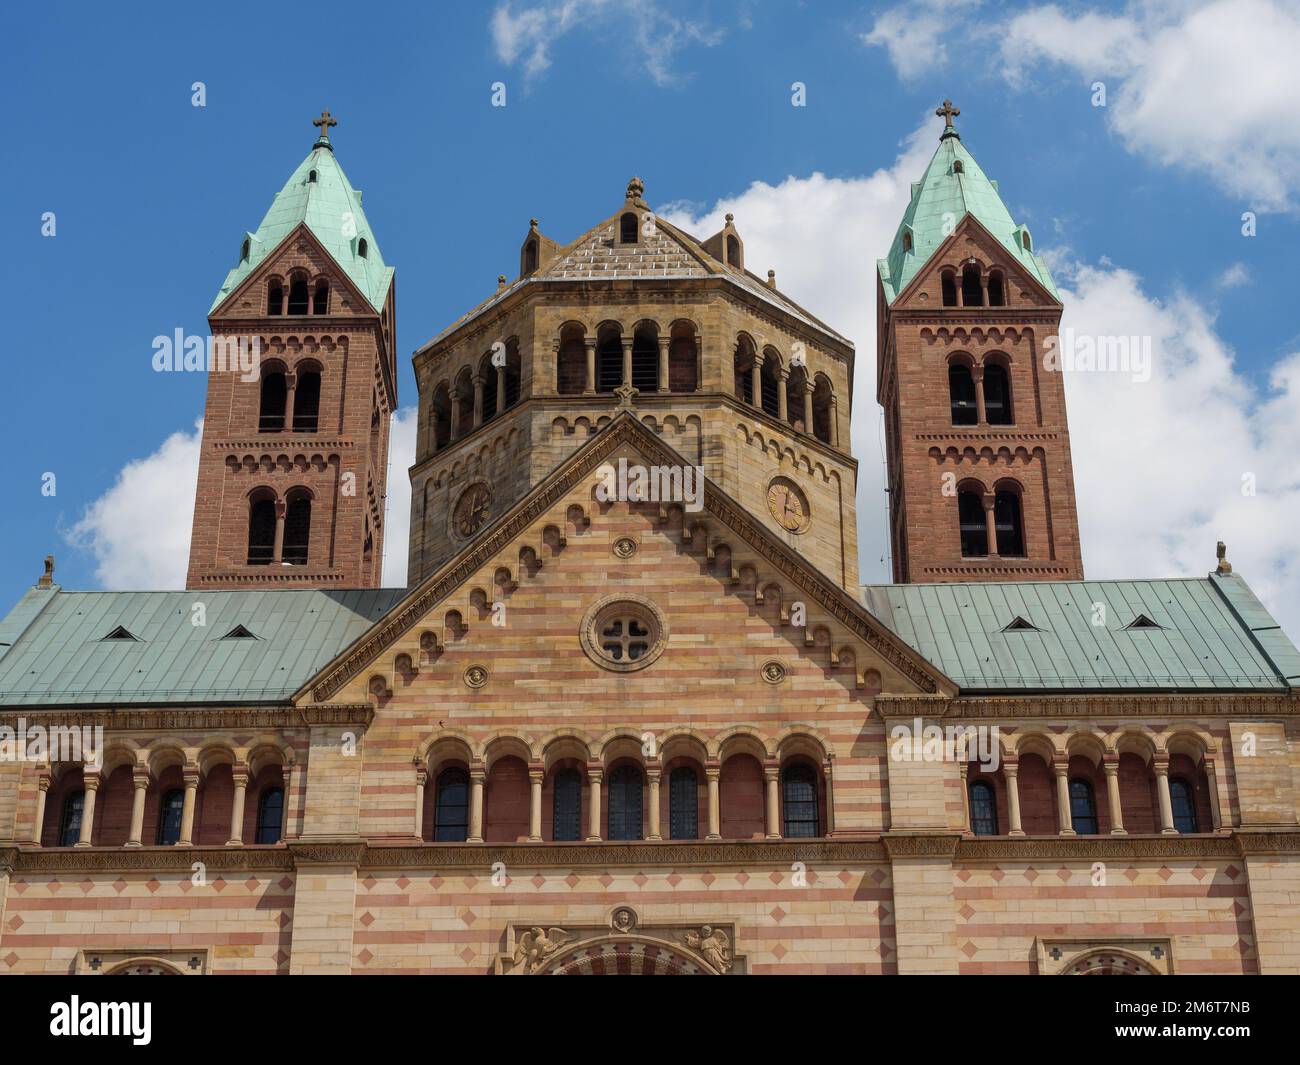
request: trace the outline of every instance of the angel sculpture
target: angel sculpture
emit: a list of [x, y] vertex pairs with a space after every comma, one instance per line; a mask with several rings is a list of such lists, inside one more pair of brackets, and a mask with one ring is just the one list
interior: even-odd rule
[[550, 956], [570, 941], [573, 937], [563, 929], [554, 927], [547, 929], [535, 927], [519, 936], [513, 960], [516, 965], [523, 963], [526, 972], [530, 974], [537, 972]]
[[721, 973], [725, 973], [730, 969], [732, 960], [729, 937], [721, 928], [716, 929], [706, 924], [697, 932], [693, 930], [687, 932], [685, 936], [686, 945], [700, 954], [714, 968]]

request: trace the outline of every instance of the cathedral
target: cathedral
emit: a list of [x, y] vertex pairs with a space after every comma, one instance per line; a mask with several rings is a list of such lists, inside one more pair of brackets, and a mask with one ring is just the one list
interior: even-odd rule
[[520, 224], [517, 272], [413, 353], [419, 405], [405, 587], [382, 587], [391, 416], [397, 408], [396, 281], [321, 115], [313, 145], [239, 249], [207, 312], [213, 339], [252, 344], [258, 372], [209, 371], [186, 589], [76, 592], [56, 583], [53, 560], [0, 624], [0, 974], [1300, 974], [1300, 655], [1220, 548], [1207, 576], [1095, 581], [1084, 576], [1063, 375], [1044, 356], [1061, 323], [1062, 299], [1042, 254], [962, 141], [947, 101], [936, 148], [876, 269], [876, 397], [884, 412], [892, 584], [860, 583], [854, 414], [855, 343], [747, 265], [741, 218], [700, 239], [653, 214], [640, 178], [610, 192], [586, 233], [546, 235], [538, 218]]

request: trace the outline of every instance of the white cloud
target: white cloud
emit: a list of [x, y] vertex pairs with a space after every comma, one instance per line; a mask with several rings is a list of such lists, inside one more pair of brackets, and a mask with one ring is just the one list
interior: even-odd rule
[[[70, 545], [91, 552], [96, 560], [96, 579], [108, 590], [180, 589], [185, 586], [196, 494], [202, 424], [200, 419], [192, 433], [177, 432], [168, 437], [152, 455], [127, 463], [113, 485], [87, 508], [79, 521], [66, 533]], [[414, 407], [400, 409], [392, 420], [383, 574], [385, 586], [398, 587], [406, 583], [410, 496], [408, 469], [414, 460], [416, 411]]]
[[[510, 2], [501, 3], [494, 11], [488, 24], [497, 59], [510, 66], [521, 63], [526, 80], [536, 78], [552, 66], [551, 51], [557, 40], [582, 27], [600, 31], [604, 40], [625, 40], [634, 46], [642, 66], [657, 85], [668, 85], [683, 77], [672, 70], [678, 52], [692, 44], [711, 46], [722, 40], [722, 32], [699, 20], [677, 17], [650, 0], [552, 0], [516, 10]], [[739, 10], [742, 23], [749, 17], [747, 8]]]
[[69, 544], [91, 552], [96, 560], [96, 577], [106, 589], [152, 590], [184, 587], [195, 502], [202, 424], [199, 420], [191, 434], [180, 430], [168, 437], [152, 455], [127, 463], [113, 485], [87, 508], [80, 520], [65, 534]]
[[1155, 162], [1200, 174], [1251, 208], [1271, 210], [1294, 209], [1300, 186], [1300, 124], [1293, 115], [1300, 93], [1300, 6], [1291, 0], [1139, 0], [1120, 14], [1076, 13], [1053, 4], [1035, 5], [998, 21], [945, 7], [938, 13], [927, 4], [900, 6], [880, 15], [865, 42], [885, 47], [902, 80], [947, 61], [946, 40], [991, 42], [987, 52], [997, 71], [1016, 87], [1027, 89], [1045, 77], [1044, 66], [1065, 68], [1079, 78], [1081, 108], [1090, 103], [1089, 87], [1099, 81], [1106, 85], [1106, 120], [1131, 152]]
[[[1153, 373], [1145, 385], [1119, 374], [1070, 374], [1066, 383], [1086, 573], [1095, 578], [1201, 576], [1213, 569], [1215, 540], [1227, 541], [1230, 560], [1293, 636], [1300, 636], [1300, 560], [1294, 556], [1295, 529], [1300, 527], [1300, 475], [1293, 457], [1300, 449], [1300, 353], [1278, 363], [1263, 393], [1236, 369], [1230, 347], [1216, 334], [1213, 313], [1192, 297], [1178, 296], [1165, 304], [1148, 294], [1138, 276], [1108, 261], [1086, 266], [1060, 262], [1065, 324], [1080, 334], [1152, 337]], [[856, 343], [853, 449], [859, 461], [858, 525], [863, 581], [886, 581], [887, 519], [880, 412], [875, 400], [875, 259], [887, 249], [909, 197], [910, 184], [923, 170], [934, 147], [934, 122], [927, 120], [892, 166], [861, 178], [789, 177], [776, 186], [758, 183], [704, 211], [666, 210], [664, 218], [698, 235], [714, 232], [731, 211], [746, 242], [747, 264], [760, 276], [773, 266], [781, 289]], [[1242, 495], [1242, 477], [1254, 473], [1257, 495]]]
[[1251, 279], [1250, 269], [1243, 262], [1236, 262], [1222, 272], [1216, 280], [1216, 286], [1225, 289], [1240, 287], [1249, 283]]
[[418, 410], [413, 406], [399, 409], [393, 417], [390, 430], [389, 461], [384, 536], [384, 552], [382, 582], [385, 587], [401, 587], [407, 583], [408, 553], [411, 490], [408, 471], [415, 460]]

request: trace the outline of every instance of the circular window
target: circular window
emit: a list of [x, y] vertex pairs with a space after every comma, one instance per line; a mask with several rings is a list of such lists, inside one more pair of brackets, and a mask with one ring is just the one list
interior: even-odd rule
[[637, 596], [613, 596], [599, 601], [590, 608], [584, 618], [580, 632], [580, 639], [585, 652], [599, 665], [612, 671], [632, 672], [649, 666], [664, 650], [667, 640], [667, 626], [659, 609], [650, 600]]

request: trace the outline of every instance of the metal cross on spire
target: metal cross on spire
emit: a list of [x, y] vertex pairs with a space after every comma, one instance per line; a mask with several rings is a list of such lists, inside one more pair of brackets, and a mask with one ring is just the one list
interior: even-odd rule
[[329, 128], [338, 125], [337, 121], [331, 114], [329, 110], [323, 110], [320, 117], [313, 120], [312, 124], [320, 129], [319, 139], [317, 143], [329, 144]]
[[942, 106], [935, 111], [935, 114], [944, 118], [945, 122], [945, 128], [942, 137], [953, 136], [960, 138], [955, 129], [953, 122], [953, 118], [961, 114], [960, 109], [953, 107], [951, 99], [945, 99]]

